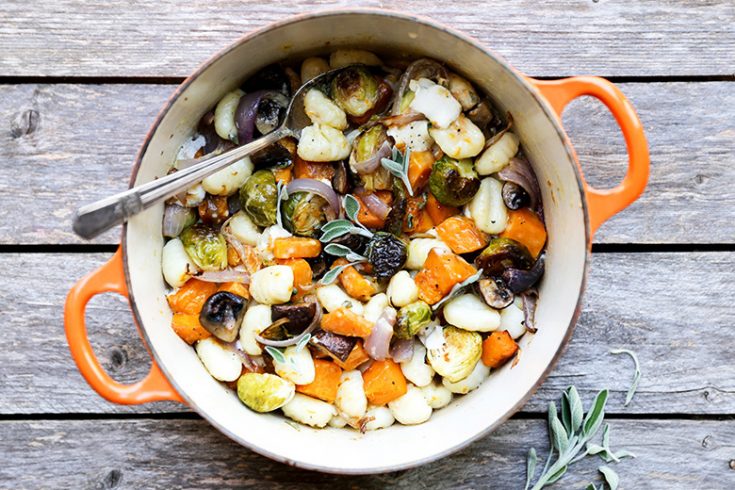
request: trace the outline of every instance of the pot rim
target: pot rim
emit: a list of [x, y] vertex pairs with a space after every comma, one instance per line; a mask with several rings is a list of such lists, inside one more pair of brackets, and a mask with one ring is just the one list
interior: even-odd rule
[[133, 187], [143, 159], [153, 135], [172, 106], [192, 83], [215, 62], [242, 44], [260, 36], [271, 30], [314, 18], [356, 14], [399, 18], [439, 29], [458, 39], [477, 48], [503, 65], [536, 102], [551, 122], [561, 141], [570, 161], [575, 163], [573, 168], [581, 198], [584, 219], [586, 251], [584, 261], [582, 278], [573, 315], [561, 343], [545, 370], [523, 397], [496, 421], [466, 440], [431, 456], [408, 463], [357, 470], [310, 464], [292, 460], [266, 450], [241, 438], [224, 426], [220, 424], [199, 408], [171, 377], [166, 367], [161, 361], [147, 333], [136, 305], [129, 271], [127, 251], [127, 223], [123, 224], [121, 235], [121, 245], [125, 280], [129, 296], [129, 301], [133, 317], [152, 357], [175, 390], [185, 400], [187, 405], [218, 430], [232, 440], [258, 454], [293, 467], [333, 474], [346, 475], [377, 474], [414, 468], [443, 458], [463, 449], [494, 431], [522, 408], [546, 380], [565, 351], [576, 327], [581, 313], [583, 296], [587, 283], [591, 251], [591, 234], [588, 204], [578, 159], [559, 117], [542, 94], [529, 81], [527, 77], [506, 61], [504, 57], [487, 47], [471, 36], [426, 16], [395, 11], [386, 8], [357, 8], [320, 9], [313, 12], [295, 15], [282, 20], [273, 22], [247, 33], [209, 58], [181, 83], [166, 101], [146, 135], [143, 143], [135, 158], [128, 187]]

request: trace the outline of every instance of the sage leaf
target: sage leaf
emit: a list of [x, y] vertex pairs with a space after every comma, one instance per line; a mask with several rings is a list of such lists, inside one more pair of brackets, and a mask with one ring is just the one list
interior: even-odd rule
[[630, 387], [626, 395], [626, 398], [624, 404], [627, 407], [631, 401], [637, 389], [641, 376], [640, 366], [636, 353], [628, 349], [612, 349], [608, 352], [615, 355], [622, 354], [627, 354], [633, 359], [634, 363], [634, 376]]
[[348, 260], [352, 262], [357, 262], [366, 261], [367, 259], [361, 255], [354, 252], [350, 252], [344, 257]]
[[554, 447], [558, 450], [560, 454], [566, 451], [569, 442], [567, 433], [563, 426], [558, 417], [554, 417], [551, 421], [552, 434]]
[[633, 453], [624, 449], [615, 453], [614, 456], [619, 459], [622, 459], [627, 457], [632, 458], [636, 458], [636, 455]]
[[307, 333], [301, 337], [297, 343], [295, 348], [296, 352], [300, 352], [307, 344], [311, 338], [311, 333]]
[[349, 233], [350, 233], [353, 227], [349, 226], [351, 227], [343, 228], [336, 227], [324, 232], [320, 238], [320, 242], [326, 243]]
[[[594, 483], [589, 483], [585, 490], [598, 490], [598, 487], [595, 486]], [[605, 489], [600, 489], [603, 490]]]
[[385, 158], [381, 158], [380, 164], [394, 176], [402, 181], [410, 196], [414, 195], [411, 183], [408, 177], [408, 170], [411, 151], [408, 147], [404, 155], [395, 147], [393, 147], [392, 152], [391, 159]]
[[571, 422], [571, 417], [569, 399], [568, 394], [565, 390], [562, 395], [561, 412], [561, 421], [564, 426], [565, 430], [569, 433], [573, 433]]
[[348, 254], [353, 253], [351, 249], [345, 246], [340, 244], [330, 243], [324, 247], [324, 251], [329, 254], [340, 257], [347, 257]]
[[330, 221], [325, 224], [320, 229], [325, 232], [335, 228], [345, 228], [343, 227], [349, 228], [353, 226], [352, 222], [346, 219], [337, 219]]
[[610, 490], [617, 490], [619, 483], [619, 477], [615, 471], [610, 468], [606, 466], [602, 466], [597, 469], [603, 474], [603, 475], [606, 482], [610, 488]]
[[583, 405], [576, 387], [570, 386], [567, 391], [569, 400], [571, 420], [571, 432], [576, 432], [581, 427], [584, 415]]
[[595, 455], [606, 451], [606, 449], [602, 446], [596, 444], [588, 443], [586, 447], [586, 450], [587, 454], [591, 455]]
[[283, 353], [278, 349], [272, 346], [265, 346], [265, 351], [276, 361], [282, 364], [286, 362]]
[[328, 285], [332, 284], [346, 267], [344, 264], [343, 266], [339, 266], [331, 269], [325, 273], [319, 282], [323, 285]]
[[355, 197], [350, 194], [346, 194], [343, 198], [343, 206], [345, 210], [345, 214], [354, 222], [358, 222], [357, 216], [360, 208], [360, 204]]
[[568, 467], [565, 465], [558, 470], [553, 474], [546, 480], [546, 484], [549, 485], [559, 480], [566, 472]]
[[528, 453], [527, 460], [527, 477], [525, 486], [523, 490], [527, 490], [535, 473], [536, 466], [537, 462], [537, 455], [535, 449], [531, 448]]
[[604, 389], [598, 393], [591, 407], [584, 420], [583, 429], [584, 436], [587, 440], [594, 436], [602, 423], [604, 416], [604, 410], [608, 395], [608, 390]]

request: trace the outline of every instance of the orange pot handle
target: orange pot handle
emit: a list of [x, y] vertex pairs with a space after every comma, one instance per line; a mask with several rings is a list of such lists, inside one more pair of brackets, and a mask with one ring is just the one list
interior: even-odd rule
[[76, 283], [69, 292], [65, 305], [64, 321], [66, 334], [72, 357], [84, 378], [96, 392], [109, 401], [120, 404], [139, 404], [149, 402], [166, 400], [183, 402], [182, 398], [172, 387], [154, 360], [147, 376], [139, 382], [129, 385], [123, 384], [114, 380], [106, 373], [96, 357], [88, 338], [85, 323], [85, 315], [86, 305], [92, 297], [100, 293], [114, 292], [128, 298], [128, 293], [123, 268], [122, 252], [120, 248], [108, 262]]
[[612, 189], [598, 190], [584, 182], [591, 228], [593, 234], [605, 221], [629, 205], [641, 195], [647, 183], [649, 174], [649, 155], [648, 146], [642, 125], [633, 107], [619, 89], [612, 83], [602, 78], [589, 76], [578, 76], [559, 80], [547, 81], [528, 79], [548, 101], [560, 119], [565, 106], [575, 98], [586, 95], [594, 97], [601, 101], [611, 112], [621, 129], [626, 143], [629, 160], [628, 171], [620, 184]]

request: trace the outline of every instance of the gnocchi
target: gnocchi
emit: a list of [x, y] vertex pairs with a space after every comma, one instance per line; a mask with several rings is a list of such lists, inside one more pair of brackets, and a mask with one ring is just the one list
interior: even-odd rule
[[433, 411], [424, 397], [420, 389], [412, 385], [409, 385], [406, 393], [393, 401], [389, 402], [388, 406], [394, 418], [404, 425], [412, 425], [422, 423], [429, 419]]
[[272, 314], [270, 306], [266, 305], [253, 304], [247, 309], [240, 328], [239, 339], [242, 349], [249, 355], [258, 356], [262, 354], [262, 349], [256, 339], [256, 335], [258, 335], [272, 323]]
[[229, 228], [234, 237], [244, 244], [251, 246], [257, 246], [261, 233], [260, 229], [250, 218], [245, 212], [239, 211], [229, 219]]
[[224, 347], [219, 341], [212, 337], [197, 341], [195, 348], [196, 353], [211, 376], [218, 380], [228, 382], [237, 380], [242, 372], [242, 363], [237, 354], [233, 351]]
[[336, 399], [335, 404], [340, 414], [348, 419], [353, 418], [359, 418], [363, 416], [367, 409], [367, 399], [363, 387], [363, 381], [362, 374], [357, 370], [347, 371], [342, 373]]
[[401, 369], [406, 379], [418, 387], [423, 387], [428, 385], [432, 382], [435, 372], [431, 366], [426, 361], [426, 349], [420, 342], [414, 342], [413, 353], [411, 359], [405, 362], [401, 363]]
[[298, 156], [305, 160], [315, 162], [328, 162], [347, 158], [350, 154], [351, 150], [350, 145], [345, 136], [340, 130], [324, 124], [315, 124], [303, 128], [297, 148], [297, 152]]
[[500, 171], [507, 165], [512, 157], [518, 152], [519, 144], [519, 139], [513, 132], [506, 132], [495, 142], [485, 150], [475, 163], [476, 171], [481, 175], [489, 175]]
[[458, 118], [445, 128], [438, 127], [429, 129], [429, 133], [444, 153], [453, 158], [458, 159], [470, 158], [479, 154], [483, 149], [485, 142], [485, 138], [481, 130], [468, 118], [461, 114]]
[[215, 109], [214, 120], [214, 125], [216, 133], [223, 139], [237, 142], [237, 129], [235, 123], [235, 113], [240, 100], [244, 93], [241, 89], [236, 89], [223, 97], [217, 105]]
[[322, 306], [329, 312], [332, 312], [340, 308], [347, 307], [354, 313], [362, 316], [364, 311], [362, 303], [350, 297], [338, 286], [334, 284], [325, 286], [319, 287], [316, 291], [317, 298]]
[[312, 383], [315, 377], [315, 366], [309, 349], [305, 348], [299, 348], [296, 346], [288, 346], [283, 353], [283, 362], [277, 358], [273, 360], [274, 371], [282, 378], [290, 381], [297, 385], [304, 385]]
[[410, 241], [407, 251], [407, 255], [406, 268], [413, 270], [420, 270], [424, 265], [430, 251], [435, 248], [449, 252], [452, 250], [441, 240], [437, 238], [417, 238]]
[[405, 306], [417, 300], [418, 298], [418, 288], [413, 279], [407, 271], [403, 270], [395, 274], [391, 279], [388, 286], [387, 293], [393, 306], [398, 307]]
[[437, 410], [446, 406], [453, 400], [453, 393], [443, 385], [432, 381], [432, 382], [423, 387], [421, 387], [422, 393], [427, 402], [432, 409]]
[[481, 362], [477, 362], [469, 375], [463, 379], [453, 382], [446, 378], [444, 378], [442, 382], [443, 386], [453, 393], [458, 394], [466, 394], [475, 389], [490, 375], [490, 368], [486, 366]]
[[361, 64], [371, 66], [377, 66], [382, 64], [381, 60], [373, 53], [365, 50], [353, 49], [340, 49], [331, 53], [329, 60], [329, 65], [331, 69], [335, 69], [355, 64]]
[[335, 407], [329, 403], [298, 393], [296, 393], [292, 399], [281, 408], [284, 414], [291, 419], [300, 423], [314, 427], [321, 428], [325, 427], [335, 415], [337, 415]]
[[293, 292], [294, 284], [294, 278], [293, 271], [290, 267], [283, 265], [274, 265], [259, 270], [252, 275], [250, 281], [250, 293], [254, 300], [262, 304], [272, 305], [285, 303], [289, 301]]
[[[462, 108], [460, 103], [454, 98], [448, 89], [425, 78], [422, 78], [417, 81], [411, 81], [409, 87], [416, 94], [410, 104], [410, 108], [417, 112], [424, 114], [429, 120], [434, 128], [448, 128], [460, 116]], [[430, 130], [430, 134], [436, 139]]]
[[444, 308], [444, 316], [448, 324], [470, 331], [487, 332], [496, 330], [499, 326], [501, 322], [501, 317], [499, 313], [490, 307], [482, 300], [477, 296], [473, 294], [464, 294], [454, 298], [447, 303]]
[[345, 112], [321, 91], [317, 89], [311, 89], [304, 97], [305, 112], [314, 124], [320, 124], [329, 126], [341, 130], [347, 129], [348, 124]]
[[305, 83], [314, 78], [330, 70], [328, 62], [322, 58], [318, 57], [310, 57], [303, 60], [300, 70], [301, 83]]
[[512, 304], [500, 311], [500, 324], [498, 329], [508, 331], [508, 332], [514, 340], [519, 338], [526, 332], [525, 317], [523, 310], [522, 299], [517, 298]]
[[174, 238], [166, 243], [162, 251], [162, 272], [165, 280], [171, 287], [180, 287], [199, 270], [189, 257], [184, 248], [182, 241], [178, 238]]
[[502, 184], [497, 180], [491, 177], [486, 177], [481, 181], [479, 189], [470, 203], [467, 208], [478, 229], [489, 234], [500, 234], [506, 228], [508, 220], [508, 212], [503, 200], [502, 193]]
[[205, 178], [201, 184], [204, 190], [210, 194], [215, 195], [229, 196], [239, 191], [242, 186], [248, 178], [253, 173], [253, 165], [250, 159], [246, 157], [223, 169]]

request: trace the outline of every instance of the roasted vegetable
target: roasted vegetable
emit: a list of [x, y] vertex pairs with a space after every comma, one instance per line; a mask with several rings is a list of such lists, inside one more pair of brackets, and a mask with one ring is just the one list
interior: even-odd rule
[[324, 315], [321, 322], [322, 329], [335, 334], [356, 337], [367, 337], [371, 332], [373, 325], [363, 317], [354, 313], [347, 308], [340, 308], [335, 311]]
[[397, 236], [400, 236], [405, 222], [408, 203], [408, 194], [404, 185], [399, 179], [394, 179], [393, 184], [393, 199], [391, 209], [385, 222], [384, 230]]
[[[379, 124], [377, 124], [360, 133], [355, 139], [353, 143], [353, 150], [350, 157], [352, 167], [356, 169], [356, 164], [364, 163], [368, 161], [381, 150], [382, 146], [386, 143], [390, 143], [385, 127]], [[358, 166], [357, 171], [361, 173]], [[379, 166], [379, 162], [375, 167]], [[367, 169], [371, 171], [375, 169]]]
[[333, 333], [321, 329], [314, 332], [310, 340], [311, 344], [340, 362], [347, 362], [358, 341], [357, 337], [350, 337]]
[[495, 309], [503, 309], [510, 305], [514, 299], [514, 294], [505, 284], [500, 278], [485, 278], [478, 281], [477, 288], [487, 305]]
[[[340, 283], [347, 293], [352, 297], [362, 301], [367, 301], [376, 293], [377, 289], [375, 282], [367, 278], [358, 272], [356, 268], [352, 266], [348, 266], [343, 268], [339, 278]], [[340, 258], [334, 261], [333, 266], [334, 267], [347, 265], [349, 263], [345, 258]]]
[[263, 135], [270, 133], [278, 127], [284, 115], [289, 103], [289, 98], [279, 92], [269, 92], [260, 99], [257, 109], [257, 114], [255, 120], [255, 125], [258, 131]]
[[459, 214], [461, 212], [458, 208], [441, 204], [433, 194], [429, 193], [427, 197], [426, 210], [434, 224], [439, 225], [445, 220], [452, 216]]
[[414, 192], [414, 195], [420, 191], [428, 182], [435, 160], [433, 153], [430, 151], [411, 151], [409, 161], [408, 178]]
[[227, 245], [223, 236], [207, 226], [202, 224], [196, 224], [187, 228], [181, 233], [180, 238], [187, 254], [197, 267], [205, 271], [213, 271], [225, 269], [227, 266]]
[[329, 204], [324, 198], [311, 192], [294, 192], [282, 205], [281, 209], [284, 227], [292, 233], [296, 235], [307, 237], [312, 237], [320, 235], [320, 228], [329, 220], [326, 213]]
[[331, 98], [349, 115], [358, 117], [363, 115], [374, 108], [378, 101], [379, 97], [379, 82], [377, 78], [364, 67], [355, 66], [341, 71], [332, 81], [331, 86]]
[[427, 357], [433, 369], [451, 382], [457, 382], [470, 374], [481, 357], [482, 351], [482, 338], [479, 333], [467, 331], [454, 327], [445, 327], [443, 330], [444, 342], [440, 347], [428, 349]]
[[172, 320], [172, 327], [175, 333], [183, 340], [190, 345], [194, 344], [197, 341], [210, 337], [212, 334], [201, 325], [198, 314], [174, 313]]
[[423, 328], [431, 322], [432, 314], [430, 306], [424, 301], [418, 300], [399, 309], [396, 324], [394, 328], [394, 333], [397, 338], [402, 339], [408, 339], [414, 336]]
[[523, 207], [526, 207], [530, 205], [530, 196], [522, 187], [512, 182], [504, 182], [502, 189], [502, 195], [505, 206], [512, 210], [517, 210]]
[[286, 96], [291, 96], [291, 86], [288, 74], [282, 65], [276, 63], [266, 66], [248, 78], [246, 82], [242, 85], [242, 89], [247, 93], [254, 92], [260, 90], [276, 90], [281, 92]]
[[515, 240], [525, 246], [533, 258], [538, 256], [546, 243], [547, 235], [544, 224], [532, 210], [526, 208], [515, 211], [508, 212], [508, 222], [507, 226], [500, 236]]
[[312, 267], [306, 259], [293, 258], [291, 259], [278, 259], [277, 263], [281, 265], [285, 265], [292, 269], [294, 279], [293, 282], [293, 287], [296, 288], [296, 293], [292, 296], [291, 300], [296, 301], [303, 297], [311, 289], [314, 278]]
[[337, 392], [340, 385], [340, 378], [342, 374], [342, 369], [336, 364], [330, 361], [314, 359], [315, 375], [314, 380], [308, 384], [296, 386], [296, 391], [329, 403], [334, 403], [337, 396]]
[[527, 270], [533, 265], [533, 260], [528, 250], [525, 246], [513, 239], [503, 237], [499, 237], [491, 240], [488, 245], [481, 254], [476, 257], [474, 262], [477, 268], [483, 269], [483, 275], [491, 277], [498, 277], [502, 275], [505, 270], [509, 268], [522, 269]]
[[419, 298], [431, 305], [435, 304], [448, 294], [454, 286], [476, 273], [476, 269], [462, 258], [448, 251], [438, 248], [433, 248], [429, 253], [422, 269], [416, 276], [414, 280], [419, 289]]
[[461, 160], [456, 160], [444, 155], [433, 167], [429, 180], [430, 191], [442, 205], [458, 207], [468, 203], [474, 196], [477, 192], [480, 186], [480, 181], [477, 174], [474, 169], [471, 160], [467, 159]]
[[228, 342], [232, 342], [237, 338], [240, 326], [246, 310], [247, 301], [244, 297], [225, 291], [220, 291], [209, 297], [203, 306], [199, 318], [200, 322], [208, 331], [221, 340]]
[[294, 397], [295, 391], [295, 385], [291, 382], [273, 374], [261, 373], [245, 373], [237, 380], [237, 393], [240, 400], [247, 406], [253, 410], [259, 412], [269, 412], [278, 409], [287, 403]]
[[193, 224], [197, 221], [197, 213], [191, 208], [186, 207], [173, 203], [171, 204], [166, 204], [162, 224], [162, 233], [164, 237], [175, 238], [187, 227]]
[[207, 225], [217, 227], [221, 225], [229, 216], [229, 210], [228, 201], [226, 196], [222, 196], [207, 194], [206, 198], [198, 205], [198, 213], [202, 222]]
[[347, 170], [347, 166], [344, 161], [335, 162], [334, 170], [334, 174], [331, 180], [332, 188], [339, 194], [346, 194], [350, 192], [353, 186], [351, 179], [350, 174]]
[[487, 243], [487, 238], [476, 226], [473, 220], [464, 216], [454, 216], [445, 220], [440, 224], [436, 226], [437, 233], [443, 242], [447, 244], [455, 254], [463, 254], [473, 252], [483, 248]]
[[368, 245], [367, 257], [373, 268], [373, 272], [378, 279], [384, 279], [392, 276], [405, 265], [407, 257], [407, 247], [405, 243], [394, 235], [384, 232], [376, 232]]
[[207, 299], [217, 291], [217, 284], [203, 281], [191, 278], [174, 293], [167, 296], [167, 300], [170, 307], [174, 313], [181, 313], [198, 315]]
[[515, 355], [518, 350], [518, 346], [507, 331], [497, 331], [490, 334], [484, 341], [482, 345], [482, 363], [486, 366], [493, 368], [498, 368]]
[[504, 271], [502, 277], [509, 290], [515, 293], [520, 293], [534, 286], [540, 279], [544, 273], [545, 265], [545, 255], [542, 253], [538, 258], [530, 270], [525, 270], [513, 268], [509, 268]]
[[260, 226], [269, 226], [276, 223], [277, 191], [277, 187], [273, 173], [267, 170], [259, 170], [250, 176], [240, 191], [240, 199], [242, 208], [250, 217], [254, 223]]
[[329, 264], [331, 260], [331, 256], [329, 256], [323, 251], [318, 257], [304, 259], [307, 263], [311, 269], [312, 273], [312, 280], [316, 281], [320, 279], [326, 272], [329, 268]]
[[273, 254], [276, 259], [305, 258], [310, 258], [317, 257], [321, 252], [321, 242], [315, 238], [295, 237], [280, 237], [273, 240]]
[[271, 312], [273, 323], [281, 319], [287, 319], [283, 326], [291, 336], [297, 335], [303, 332], [311, 323], [316, 313], [317, 306], [317, 302], [301, 302], [301, 303], [277, 305], [271, 305]]
[[399, 365], [391, 360], [384, 360], [382, 361], [375, 361], [363, 374], [364, 391], [370, 403], [374, 405], [383, 405], [392, 401], [404, 395], [407, 391], [407, 383]]
[[250, 160], [256, 168], [276, 167], [281, 168], [289, 166], [294, 162], [296, 151], [296, 142], [291, 138], [284, 138], [265, 148], [250, 155]]
[[[371, 359], [363, 346], [363, 341], [357, 341], [354, 346], [354, 347], [345, 360], [335, 359], [335, 362], [346, 371], [355, 369]], [[347, 339], [355, 339], [347, 337]]]

